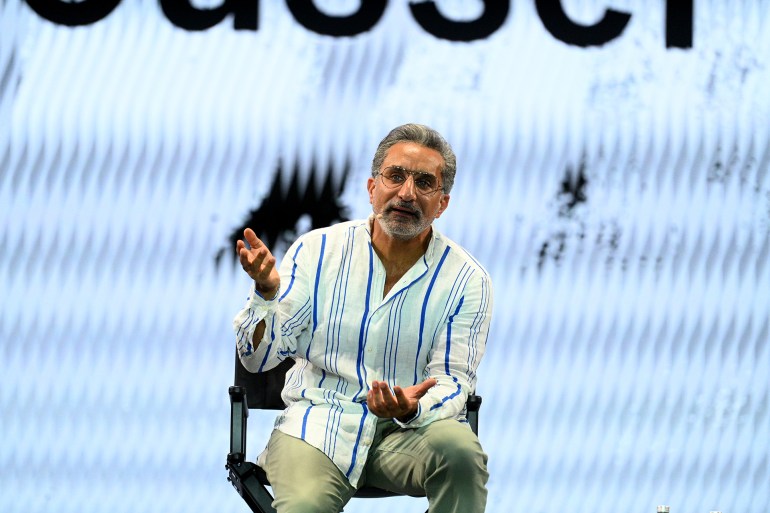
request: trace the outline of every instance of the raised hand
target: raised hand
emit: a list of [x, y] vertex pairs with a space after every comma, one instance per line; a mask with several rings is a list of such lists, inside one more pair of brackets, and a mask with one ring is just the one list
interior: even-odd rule
[[244, 231], [244, 237], [249, 246], [251, 247], [247, 248], [243, 240], [238, 240], [236, 246], [236, 252], [238, 253], [240, 262], [245, 272], [254, 280], [257, 291], [266, 299], [272, 299], [277, 293], [280, 283], [280, 276], [275, 266], [276, 262], [275, 258], [267, 247], [256, 235], [252, 229], [246, 228]]
[[404, 388], [395, 385], [392, 394], [386, 382], [382, 381], [373, 381], [371, 388], [367, 395], [367, 405], [370, 411], [379, 418], [396, 418], [402, 421], [408, 420], [417, 413], [419, 399], [423, 397], [437, 382], [434, 378], [429, 378], [421, 383]]

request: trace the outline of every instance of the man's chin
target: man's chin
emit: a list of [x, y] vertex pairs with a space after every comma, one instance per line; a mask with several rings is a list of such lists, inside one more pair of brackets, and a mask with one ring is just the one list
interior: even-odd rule
[[395, 239], [405, 241], [415, 238], [427, 228], [414, 221], [410, 222], [401, 222], [390, 219], [380, 223], [386, 234]]
[[414, 239], [418, 234], [414, 232], [392, 232], [392, 230], [389, 234], [391, 238], [402, 241], [408, 241]]

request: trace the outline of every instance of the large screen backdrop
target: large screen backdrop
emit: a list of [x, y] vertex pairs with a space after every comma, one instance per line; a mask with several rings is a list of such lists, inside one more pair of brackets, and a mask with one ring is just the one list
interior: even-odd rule
[[[490, 457], [489, 512], [654, 512], [658, 504], [670, 504], [674, 513], [767, 513], [770, 509], [770, 263], [770, 3], [763, 1], [696, 1], [690, 17], [673, 2], [635, 2], [630, 0], [366, 2], [381, 17], [355, 18], [359, 1], [227, 2], [238, 13], [206, 25], [222, 1], [122, 0], [90, 20], [78, 19], [76, 8], [99, 3], [7, 0], [0, 2], [0, 507], [3, 513], [242, 512], [248, 509], [225, 479], [234, 340], [230, 322], [251, 285], [234, 260], [234, 236], [249, 224], [281, 253], [296, 235], [315, 226], [369, 215], [365, 183], [375, 145], [396, 124], [414, 121], [437, 127], [457, 150], [459, 169], [449, 208], [435, 226], [467, 248], [489, 271], [495, 283], [495, 316], [477, 387], [483, 399], [479, 437]], [[347, 512], [424, 511], [425, 499], [353, 500]], [[272, 415], [251, 417], [249, 458], [262, 450], [272, 424]], [[352, 26], [359, 27], [351, 36], [318, 33]], [[352, 16], [346, 24], [320, 23], [325, 17]]]

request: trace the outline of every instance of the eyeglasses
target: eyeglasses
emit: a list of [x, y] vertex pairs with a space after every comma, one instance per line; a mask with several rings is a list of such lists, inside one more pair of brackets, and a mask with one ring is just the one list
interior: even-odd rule
[[401, 187], [407, 180], [411, 176], [416, 189], [420, 194], [428, 196], [434, 194], [441, 186], [436, 176], [424, 171], [411, 171], [399, 166], [390, 166], [378, 174], [382, 177], [382, 183], [388, 188], [392, 189]]

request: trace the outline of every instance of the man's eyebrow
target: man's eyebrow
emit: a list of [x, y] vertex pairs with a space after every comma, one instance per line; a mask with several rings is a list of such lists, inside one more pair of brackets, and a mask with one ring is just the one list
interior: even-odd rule
[[416, 170], [411, 170], [402, 166], [394, 165], [390, 165], [385, 169], [393, 169], [403, 171], [420, 175], [425, 175], [435, 177], [437, 176], [428, 171], [418, 169]]

